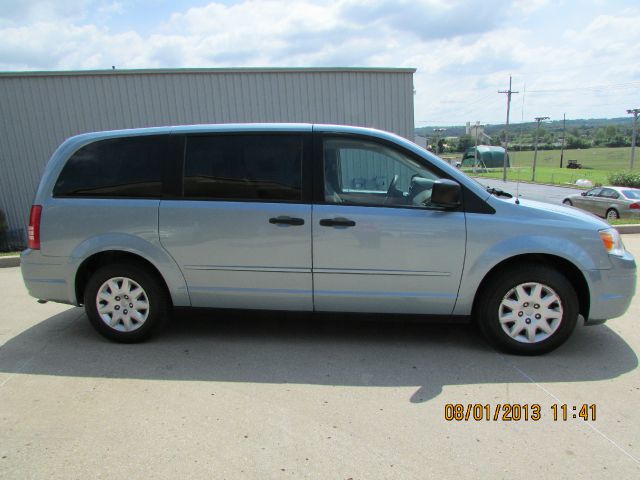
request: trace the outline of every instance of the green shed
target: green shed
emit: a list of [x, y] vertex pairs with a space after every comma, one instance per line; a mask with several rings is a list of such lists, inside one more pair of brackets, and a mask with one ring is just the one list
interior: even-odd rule
[[[477, 147], [478, 153], [478, 166], [486, 168], [498, 168], [503, 166], [505, 151], [504, 147], [480, 145]], [[474, 164], [476, 147], [471, 147], [464, 153], [461, 164], [462, 167], [472, 167]], [[509, 157], [507, 153], [507, 167], [510, 167]]]

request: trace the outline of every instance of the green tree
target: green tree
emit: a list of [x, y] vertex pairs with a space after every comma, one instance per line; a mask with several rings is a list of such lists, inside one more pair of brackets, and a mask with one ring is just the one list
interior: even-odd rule
[[585, 139], [578, 137], [574, 135], [569, 135], [567, 139], [566, 147], [569, 149], [575, 149], [588, 148], [591, 146], [589, 141]]
[[457, 151], [460, 152], [464, 152], [469, 148], [475, 145], [475, 140], [470, 136], [472, 135], [465, 134], [461, 135], [458, 139]]
[[603, 145], [605, 145], [607, 141], [607, 136], [606, 129], [602, 128], [598, 128], [595, 133], [594, 138], [594, 145], [598, 146]]
[[608, 125], [605, 130], [607, 139], [612, 139], [614, 138], [619, 134], [617, 126], [613, 125]]

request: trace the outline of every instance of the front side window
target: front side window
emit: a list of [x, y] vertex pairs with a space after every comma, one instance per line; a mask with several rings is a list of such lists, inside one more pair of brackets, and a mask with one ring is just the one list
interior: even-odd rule
[[53, 196], [114, 197], [139, 198], [160, 198], [162, 189], [162, 180], [163, 161], [169, 136], [147, 136], [129, 137], [101, 140], [84, 146], [72, 155], [65, 165], [54, 187]]
[[275, 201], [301, 201], [301, 174], [303, 150], [303, 140], [301, 136], [283, 135], [206, 135], [188, 137], [187, 141], [184, 171], [184, 197], [192, 199], [225, 199]]
[[440, 177], [399, 151], [377, 143], [365, 140], [345, 139], [325, 139], [323, 150], [324, 167], [325, 202], [338, 203], [383, 206], [429, 207], [433, 184]]
[[601, 193], [602, 189], [603, 188], [594, 188], [586, 193], [586, 196], [589, 197], [593, 197], [597, 196]]

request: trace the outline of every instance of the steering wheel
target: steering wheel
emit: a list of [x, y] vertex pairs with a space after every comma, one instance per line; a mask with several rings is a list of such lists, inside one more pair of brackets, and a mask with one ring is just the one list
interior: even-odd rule
[[389, 185], [383, 204], [386, 204], [387, 200], [389, 199], [391, 195], [394, 190], [399, 178], [399, 174], [394, 174], [394, 176], [392, 180]]

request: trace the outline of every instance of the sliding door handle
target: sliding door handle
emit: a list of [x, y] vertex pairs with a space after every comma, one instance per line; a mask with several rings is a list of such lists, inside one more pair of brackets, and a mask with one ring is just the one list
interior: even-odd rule
[[319, 223], [321, 226], [334, 227], [352, 227], [356, 225], [355, 221], [346, 218], [340, 217], [329, 219], [321, 219]]
[[276, 217], [273, 217], [268, 220], [270, 224], [293, 225], [298, 226], [304, 224], [304, 219], [300, 218], [285, 216], [280, 216]]

